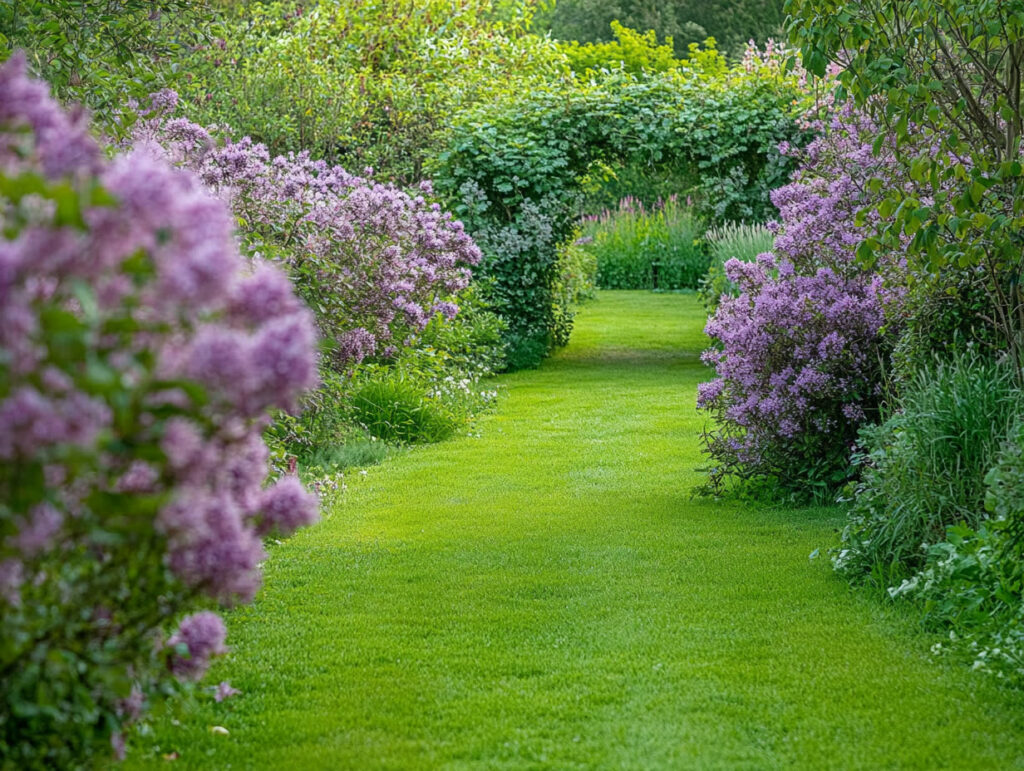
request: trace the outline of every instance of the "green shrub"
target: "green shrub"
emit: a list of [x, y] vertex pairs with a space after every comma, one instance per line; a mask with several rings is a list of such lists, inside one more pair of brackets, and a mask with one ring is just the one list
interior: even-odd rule
[[56, 96], [63, 100], [87, 105], [104, 130], [112, 131], [129, 98], [140, 99], [176, 81], [182, 68], [170, 65], [211, 31], [212, 17], [207, 3], [176, 0], [24, 0], [0, 4], [0, 62], [17, 49], [25, 50], [31, 66], [37, 75], [48, 81]]
[[698, 237], [700, 230], [694, 217], [673, 198], [649, 210], [639, 201], [627, 198], [621, 201], [616, 211], [608, 211], [585, 220], [585, 248], [595, 256], [597, 267], [597, 285], [605, 289], [672, 289], [695, 288], [707, 267], [707, 259]]
[[475, 104], [489, 103], [508, 91], [529, 90], [569, 75], [565, 58], [554, 41], [529, 34], [530, 8], [519, 3], [497, 22], [490, 0], [424, 0], [374, 3], [289, 0], [285, 2], [234, 3], [224, 14], [221, 44], [197, 49], [187, 66], [191, 79], [180, 87], [190, 117], [202, 124], [223, 124], [268, 146], [272, 154], [304, 151], [357, 172], [370, 165], [381, 179], [392, 178], [411, 185], [422, 179], [423, 161], [434, 153], [454, 114]]
[[665, 45], [659, 45], [654, 31], [641, 33], [624, 26], [617, 21], [611, 21], [610, 26], [615, 42], [581, 43], [574, 41], [561, 45], [561, 49], [575, 72], [585, 74], [590, 70], [614, 70], [619, 69], [635, 74], [668, 71], [678, 66], [680, 60], [676, 59], [671, 36], [665, 39]]
[[900, 410], [881, 425], [862, 431], [863, 452], [856, 458], [864, 471], [834, 565], [854, 578], [868, 576], [883, 589], [920, 569], [925, 561], [921, 545], [942, 542], [948, 526], [960, 524], [976, 529], [984, 518], [985, 474], [995, 465], [1001, 442], [1024, 408], [1024, 397], [1016, 382], [1014, 368], [1007, 363], [987, 360], [970, 350], [917, 373], [901, 394]]
[[267, 433], [274, 463], [284, 471], [293, 456], [298, 458], [302, 466], [341, 470], [347, 465], [364, 465], [345, 458], [367, 444], [367, 431], [372, 437], [396, 443], [436, 442], [464, 426], [494, 401], [497, 392], [484, 386], [487, 378], [508, 366], [503, 340], [505, 323], [491, 311], [484, 298], [487, 285], [473, 285], [455, 297], [460, 312], [451, 320], [438, 313], [423, 331], [391, 359], [369, 359], [344, 374], [325, 368], [321, 388], [307, 399], [299, 416], [280, 415]]
[[[977, 268], [950, 269], [935, 277], [919, 276], [913, 286], [908, 289], [904, 303], [906, 322], [893, 354], [893, 378], [898, 385], [937, 358], [947, 358], [971, 344], [995, 356], [1005, 345], [993, 320], [991, 278], [985, 270]], [[1011, 284], [1012, 276], [1003, 276], [1004, 283]]]
[[996, 463], [986, 476], [986, 508], [995, 520], [1004, 523], [1002, 528], [1006, 535], [1005, 554], [1019, 565], [1024, 565], [1024, 420], [1020, 420], [1011, 431], [1001, 450]]
[[420, 335], [417, 344], [417, 348], [434, 350], [443, 353], [446, 371], [478, 381], [505, 369], [507, 363], [504, 340], [507, 324], [492, 311], [487, 298], [491, 283], [483, 280], [469, 286], [455, 298], [460, 311], [453, 320], [437, 315]]
[[759, 254], [772, 251], [774, 237], [771, 231], [763, 225], [752, 225], [740, 223], [728, 223], [709, 229], [704, 236], [710, 251], [710, 264], [707, 271], [699, 283], [699, 296], [709, 314], [714, 314], [723, 295], [737, 295], [736, 286], [727, 278], [723, 265], [729, 260], [734, 258], [746, 262], [753, 262]]
[[559, 251], [558, 271], [562, 301], [567, 307], [577, 305], [596, 298], [598, 265], [597, 260], [593, 253], [576, 242], [572, 242], [561, 247]]
[[542, 14], [540, 21], [558, 39], [586, 42], [611, 40], [610, 22], [617, 20], [628, 27], [639, 30], [653, 30], [660, 39], [672, 38], [678, 55], [684, 57], [689, 43], [702, 41], [709, 36], [714, 37], [728, 52], [740, 52], [750, 38], [762, 43], [771, 38], [779, 39], [786, 16], [783, 10], [784, 0], [619, 0], [613, 3], [606, 0], [559, 0], [553, 8]]

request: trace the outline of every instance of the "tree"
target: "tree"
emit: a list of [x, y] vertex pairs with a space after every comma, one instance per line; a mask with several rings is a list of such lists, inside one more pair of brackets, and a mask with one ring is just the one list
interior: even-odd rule
[[991, 299], [988, 320], [1019, 362], [1023, 360], [1024, 300], [1020, 285], [1024, 263], [1024, 169], [1021, 144], [1024, 127], [1021, 72], [1024, 67], [1024, 4], [1019, 0], [857, 0], [788, 0], [789, 30], [808, 70], [822, 76], [830, 66], [840, 69], [841, 94], [869, 108], [897, 143], [897, 151], [914, 181], [927, 184], [927, 195], [912, 195], [901, 189], [888, 189], [879, 209], [883, 217], [893, 214], [890, 224], [877, 236], [862, 243], [859, 255], [869, 265], [877, 256], [907, 238], [911, 271], [926, 280], [941, 282], [957, 271], [980, 283]]

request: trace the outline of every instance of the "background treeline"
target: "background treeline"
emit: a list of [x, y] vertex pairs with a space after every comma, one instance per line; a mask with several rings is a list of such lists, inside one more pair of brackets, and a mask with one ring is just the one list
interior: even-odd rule
[[722, 49], [739, 55], [750, 39], [761, 44], [771, 38], [778, 40], [784, 38], [784, 0], [560, 0], [538, 14], [537, 27], [541, 30], [549, 30], [556, 39], [589, 42], [608, 41], [612, 39], [611, 22], [616, 21], [626, 27], [641, 31], [653, 30], [661, 41], [672, 37], [677, 55], [684, 56], [689, 44], [713, 37]]

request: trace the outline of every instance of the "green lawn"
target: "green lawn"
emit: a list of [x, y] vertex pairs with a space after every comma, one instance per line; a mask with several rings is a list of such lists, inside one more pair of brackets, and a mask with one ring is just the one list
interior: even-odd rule
[[[229, 616], [232, 655], [211, 672], [210, 683], [228, 679], [245, 694], [220, 704], [209, 703], [155, 728], [159, 752], [179, 752], [172, 766], [139, 747], [131, 766], [270, 769], [416, 768], [994, 768], [1024, 767], [1024, 699], [965, 669], [935, 662], [911, 618], [851, 590], [811, 551], [831, 545], [839, 514], [832, 509], [763, 509], [691, 498], [701, 460], [697, 439], [704, 420], [694, 409], [696, 384], [709, 375], [700, 362], [702, 313], [694, 296], [607, 291], [581, 312], [571, 345], [539, 369], [501, 378], [508, 393], [472, 436], [410, 451], [350, 479], [346, 502], [319, 525], [274, 548], [266, 567], [266, 588], [255, 603]], [[229, 736], [211, 734], [211, 725], [225, 726]]]

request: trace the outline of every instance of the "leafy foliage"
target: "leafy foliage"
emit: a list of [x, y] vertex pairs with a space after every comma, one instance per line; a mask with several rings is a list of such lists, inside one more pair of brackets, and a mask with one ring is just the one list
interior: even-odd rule
[[[305, 400], [303, 412], [296, 417], [280, 416], [272, 430], [275, 444], [285, 456], [296, 455], [302, 469], [320, 467], [326, 473], [344, 470], [345, 463], [331, 461], [334, 456], [345, 458], [369, 441], [386, 440], [399, 443], [436, 441], [456, 431], [467, 428], [473, 416], [489, 408], [497, 395], [485, 386], [488, 378], [507, 366], [503, 343], [504, 323], [488, 308], [480, 285], [474, 284], [454, 298], [460, 310], [453, 318], [435, 314], [423, 331], [407, 339], [392, 359], [370, 359], [341, 373], [325, 368], [321, 388]], [[405, 404], [407, 410], [430, 420], [434, 430], [398, 430], [396, 419], [381, 417], [384, 411], [397, 409], [394, 404]]]
[[188, 48], [208, 32], [211, 20], [207, 3], [182, 0], [61, 0], [54, 1], [20, 0], [0, 5], [0, 51], [25, 50], [35, 72], [47, 80], [60, 98], [88, 105], [109, 130], [114, 116], [123, 108], [126, 98], [143, 96], [166, 86], [179, 69], [170, 60], [180, 58]]
[[688, 45], [712, 37], [726, 50], [739, 53], [751, 38], [759, 43], [779, 37], [784, 25], [783, 0], [620, 0], [612, 4], [605, 0], [560, 0], [550, 12], [541, 14], [541, 23], [549, 28], [556, 38], [584, 42], [611, 40], [610, 24], [615, 21], [636, 30], [651, 30], [668, 44], [669, 38], [674, 43], [677, 55], [684, 56]]
[[225, 124], [267, 146], [272, 154], [307, 151], [314, 157], [355, 170], [373, 167], [378, 177], [412, 185], [423, 179], [423, 162], [436, 151], [453, 114], [476, 104], [492, 102], [502, 94], [541, 87], [562, 77], [566, 62], [554, 42], [527, 33], [532, 12], [527, 4], [510, 4], [499, 14], [491, 0], [423, 0], [414, 3], [389, 1], [372, 3], [298, 2], [237, 3], [223, 21], [222, 39], [196, 52], [188, 64], [190, 79], [179, 87], [192, 118], [202, 124]]
[[1010, 680], [1018, 687], [1024, 680], [1024, 571], [1024, 437], [1024, 424], [1017, 421], [984, 478], [985, 506], [990, 517], [974, 527], [960, 524], [949, 526], [944, 540], [926, 547], [922, 570], [888, 590], [892, 598], [906, 598], [922, 603], [929, 627], [949, 633], [949, 642], [935, 646], [934, 652], [970, 657], [973, 667]]
[[494, 279], [494, 306], [510, 325], [510, 351], [530, 349], [540, 356], [556, 341], [553, 291], [559, 246], [575, 238], [576, 223], [585, 184], [597, 165], [630, 164], [689, 166], [702, 184], [694, 195], [700, 210], [718, 219], [765, 219], [773, 210], [767, 192], [785, 182], [794, 162], [777, 151], [783, 140], [800, 146], [811, 134], [796, 121], [805, 99], [797, 76], [783, 76], [780, 56], [754, 57], [730, 69], [716, 52], [708, 51], [693, 59], [689, 66], [660, 75], [635, 78], [621, 73], [593, 83], [552, 91], [531, 91], [501, 104], [463, 114], [452, 128], [448, 148], [438, 156], [433, 169], [435, 184], [446, 195], [483, 251], [482, 272]]
[[659, 45], [654, 30], [643, 33], [625, 27], [616, 20], [610, 24], [615, 42], [581, 43], [573, 41], [562, 45], [562, 50], [574, 72], [585, 74], [589, 70], [621, 70], [635, 74], [663, 72], [676, 68], [680, 63], [675, 54], [671, 37], [667, 38], [664, 45]]
[[822, 75], [831, 63], [840, 70], [839, 79], [845, 91], [862, 104], [871, 107], [896, 140], [896, 149], [921, 190], [887, 189], [879, 209], [892, 216], [885, 228], [862, 245], [860, 257], [867, 262], [907, 239], [912, 273], [937, 276], [950, 269], [978, 267], [983, 274], [991, 312], [1005, 343], [1022, 362], [1021, 339], [1024, 298], [1021, 293], [1022, 253], [1020, 235], [1024, 221], [1024, 169], [1021, 138], [1024, 133], [1024, 104], [1020, 74], [1024, 65], [1024, 7], [997, 0], [910, 0], [898, 3], [852, 2], [829, 0], [788, 0], [791, 36], [800, 44], [805, 67]]

